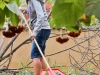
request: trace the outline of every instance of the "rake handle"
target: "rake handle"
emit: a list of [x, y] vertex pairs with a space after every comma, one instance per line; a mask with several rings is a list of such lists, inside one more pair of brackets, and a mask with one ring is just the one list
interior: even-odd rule
[[[34, 37], [34, 41], [39, 51], [45, 62], [48, 68], [50, 69], [50, 67], [47, 61], [46, 60], [46, 59], [43, 54], [35, 38]], [[23, 18], [28, 28], [30, 33], [32, 34], [32, 32], [29, 26], [29, 25], [26, 20], [23, 14], [22, 12], [22, 14]]]

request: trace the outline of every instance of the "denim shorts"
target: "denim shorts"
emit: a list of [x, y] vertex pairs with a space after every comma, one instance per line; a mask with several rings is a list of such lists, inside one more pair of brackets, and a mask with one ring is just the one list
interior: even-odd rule
[[[43, 54], [45, 55], [46, 41], [49, 37], [51, 32], [51, 29], [41, 29], [35, 38], [39, 46], [42, 51]], [[41, 56], [41, 55], [33, 39], [32, 44], [31, 56], [31, 60], [33, 58], [40, 58]]]

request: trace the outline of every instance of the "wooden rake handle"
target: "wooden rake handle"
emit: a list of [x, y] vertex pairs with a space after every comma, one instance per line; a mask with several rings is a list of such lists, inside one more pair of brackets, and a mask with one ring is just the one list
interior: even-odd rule
[[[39, 51], [45, 62], [48, 68], [50, 68], [50, 67], [47, 61], [46, 60], [46, 59], [43, 54], [35, 38], [34, 37], [34, 41]], [[32, 32], [30, 28], [28, 23], [27, 22], [26, 18], [25, 18], [23, 13], [21, 12], [24, 20], [28, 28], [30, 33], [32, 34]]]

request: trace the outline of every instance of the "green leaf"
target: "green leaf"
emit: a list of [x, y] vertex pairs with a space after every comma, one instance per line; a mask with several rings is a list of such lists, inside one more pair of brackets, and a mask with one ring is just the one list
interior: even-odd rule
[[[19, 22], [18, 14], [20, 17], [24, 17], [21, 15], [21, 11], [19, 9], [16, 3], [17, 3], [11, 0], [10, 0], [10, 3], [9, 0], [6, 0], [6, 2], [5, 1], [0, 1], [0, 5], [1, 7], [0, 7], [0, 17], [1, 19], [0, 19], [0, 27], [3, 27], [3, 25], [5, 20], [5, 15], [7, 18], [10, 18], [10, 19], [13, 25], [18, 25]], [[16, 0], [17, 1], [17, 0]], [[18, 0], [19, 1], [19, 0]], [[6, 3], [7, 2], [7, 3]]]
[[10, 12], [10, 17], [11, 21], [14, 26], [18, 26], [19, 20], [18, 16], [16, 14], [12, 13], [12, 15]]
[[49, 21], [51, 27], [55, 27], [55, 24], [53, 18], [50, 18]]
[[91, 7], [87, 7], [86, 10], [86, 14], [87, 16], [96, 15], [94, 16], [100, 20], [100, 1], [97, 2], [93, 5]]
[[18, 4], [17, 6], [16, 2], [12, 1], [13, 2], [10, 2], [7, 4], [6, 5], [8, 9], [19, 16], [23, 19], [23, 17], [20, 10], [19, 9]]
[[2, 1], [0, 1], [0, 8], [3, 10], [5, 7], [6, 3]]
[[100, 0], [87, 0], [86, 1], [87, 6], [92, 5], [98, 2], [99, 1], [100, 1]]
[[17, 15], [12, 12], [6, 7], [5, 8], [4, 12], [8, 12], [5, 14], [7, 18], [10, 18], [11, 22], [14, 26], [17, 26], [19, 22], [19, 19]]
[[5, 13], [1, 8], [0, 11], [0, 19], [1, 17], [0, 22], [0, 28], [3, 27], [5, 19]]
[[52, 10], [53, 18], [55, 22], [57, 28], [64, 27], [68, 28], [66, 29], [70, 31], [75, 31], [75, 33], [78, 29], [79, 28], [76, 28], [80, 26], [76, 26], [80, 24], [77, 24], [77, 20], [81, 17], [84, 11], [85, 5], [85, 0], [80, 0], [82, 1], [78, 0], [56, 0], [55, 5], [54, 5]]
[[68, 3], [77, 2], [79, 2], [79, 0], [56, 0], [55, 3], [56, 4]]
[[18, 4], [16, 5], [20, 6], [20, 4], [19, 0], [13, 0]]
[[81, 24], [88, 26], [90, 26], [91, 22], [91, 16], [86, 16], [86, 18], [81, 18], [80, 20]]

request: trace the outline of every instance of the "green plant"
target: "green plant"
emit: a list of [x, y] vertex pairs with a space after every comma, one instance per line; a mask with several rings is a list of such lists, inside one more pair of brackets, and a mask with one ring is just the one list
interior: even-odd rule
[[60, 69], [67, 75], [70, 75], [72, 73], [72, 69], [69, 69], [67, 70], [63, 68], [64, 69]]
[[16, 75], [33, 75], [33, 73], [26, 70], [20, 70], [20, 72]]
[[21, 63], [23, 69], [19, 71], [18, 75], [33, 75], [33, 73], [27, 70], [27, 64], [30, 58], [31, 57], [27, 58], [27, 60], [23, 62], [21, 62]]
[[56, 26], [54, 21], [52, 17], [50, 17], [48, 21], [49, 21], [50, 25], [52, 28]]
[[51, 61], [49, 57], [48, 60], [49, 65], [51, 65]]
[[[79, 20], [84, 13], [86, 14], [86, 18], [82, 17], [82, 18], [86, 24], [87, 20], [88, 21], [87, 25], [89, 26], [91, 22], [89, 22], [89, 18], [93, 15], [100, 20], [99, 10], [98, 10], [100, 6], [100, 0], [80, 0], [82, 1], [78, 0], [48, 0], [46, 1], [51, 3], [55, 1], [55, 3], [52, 9], [52, 13], [54, 22], [56, 26], [56, 28], [65, 27], [68, 29], [66, 30], [77, 32], [79, 29], [81, 25], [80, 23], [81, 21]], [[19, 0], [1, 0], [0, 3], [0, 17], [3, 19], [0, 19], [0, 27], [3, 27], [4, 20], [5, 16], [10, 17], [11, 19], [11, 23], [12, 21], [13, 25], [17, 25], [19, 22], [18, 16], [20, 16], [22, 18], [24, 17], [22, 16], [20, 11], [19, 11], [18, 7], [20, 4]], [[7, 12], [9, 13], [6, 13]]]
[[53, 0], [47, 0], [47, 2], [53, 3], [55, 1]]
[[8, 18], [10, 18], [12, 24], [17, 26], [19, 22], [19, 16], [22, 18], [21, 12], [18, 7], [20, 4], [19, 5], [19, 0], [0, 0], [0, 17], [3, 19], [0, 19], [0, 27], [4, 27], [3, 26], [5, 20], [5, 16]]
[[56, 68], [57, 67], [57, 63], [55, 59], [55, 63], [53, 64], [53, 68]]
[[86, 68], [89, 73], [94, 71], [93, 65], [91, 64], [86, 64]]
[[[82, 24], [80, 23], [84, 22], [84, 25], [88, 26], [92, 25], [90, 24], [93, 23], [93, 20], [90, 19], [94, 19], [91, 17], [94, 16], [98, 19], [100, 20], [100, 16], [99, 14], [100, 10], [98, 10], [100, 7], [100, 0], [80, 0], [82, 1], [78, 0], [55, 0], [55, 3], [52, 9], [52, 14], [54, 22], [55, 22], [56, 28], [65, 27], [66, 27], [67, 30], [71, 31], [78, 32], [79, 28], [81, 28], [81, 26]], [[83, 18], [82, 16], [85, 12], [85, 16]]]
[[79, 71], [76, 67], [75, 69], [75, 75], [80, 75], [79, 72]]
[[65, 27], [68, 29], [66, 30], [77, 32], [79, 30], [80, 26], [79, 22], [78, 24], [78, 19], [83, 15], [85, 7], [85, 0], [80, 0], [82, 1], [78, 0], [55, 0], [55, 3], [52, 9], [52, 16], [55, 23], [56, 24], [56, 28]]
[[45, 75], [49, 75], [47, 71], [45, 74]]
[[27, 61], [21, 62], [21, 64], [24, 70], [26, 70], [28, 61], [29, 61], [30, 57], [26, 60]]

